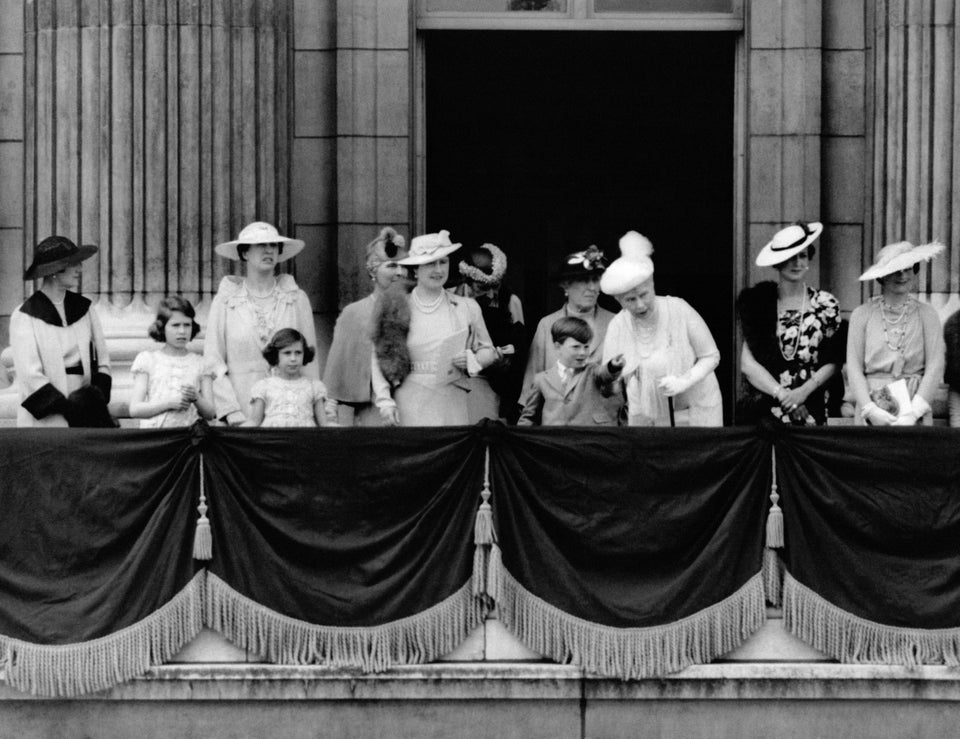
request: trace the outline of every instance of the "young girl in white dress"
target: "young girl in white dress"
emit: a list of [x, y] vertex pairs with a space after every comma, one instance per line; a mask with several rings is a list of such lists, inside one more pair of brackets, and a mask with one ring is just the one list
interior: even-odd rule
[[275, 333], [262, 353], [271, 367], [271, 375], [254, 383], [251, 392], [251, 406], [245, 426], [282, 427], [312, 427], [328, 425], [325, 416], [326, 388], [321, 381], [302, 375], [303, 366], [313, 360], [315, 352], [298, 330], [284, 327]]
[[162, 348], [140, 352], [136, 357], [131, 367], [134, 383], [129, 406], [130, 417], [142, 419], [139, 428], [161, 428], [189, 426], [201, 417], [208, 420], [215, 416], [212, 386], [214, 371], [207, 367], [201, 355], [190, 351], [187, 346], [200, 330], [192, 304], [181, 296], [170, 296], [161, 301], [155, 321], [148, 331], [150, 337], [163, 344]]

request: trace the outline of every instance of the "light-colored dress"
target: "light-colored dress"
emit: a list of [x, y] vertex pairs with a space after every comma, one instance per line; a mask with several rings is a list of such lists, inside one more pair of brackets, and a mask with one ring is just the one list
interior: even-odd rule
[[392, 393], [374, 355], [372, 365], [373, 385], [378, 408], [396, 402], [401, 426], [437, 426], [464, 425], [470, 422], [468, 396], [470, 385], [465, 374], [456, 372], [453, 381], [441, 381], [437, 379], [438, 371], [449, 367], [452, 357], [446, 350], [454, 348], [449, 345], [449, 338], [459, 333], [464, 333], [464, 342], [456, 347], [457, 351], [469, 348], [475, 352], [482, 348], [493, 347], [479, 305], [471, 298], [453, 296], [444, 291], [438, 308], [428, 313], [421, 310], [410, 297], [411, 322], [407, 340], [410, 354], [412, 371]]
[[[925, 318], [930, 325], [939, 325], [939, 319], [933, 307], [913, 299], [909, 300], [902, 318], [888, 319], [885, 324], [882, 314], [882, 296], [876, 296], [856, 309], [850, 319], [865, 317], [864, 348], [863, 352], [864, 374], [869, 390], [873, 392], [900, 378], [905, 379], [911, 398], [915, 395], [925, 372], [927, 361], [925, 350], [923, 322]], [[944, 349], [942, 334], [938, 331], [935, 335], [937, 350], [943, 355]], [[863, 424], [858, 403], [855, 419], [858, 424]], [[933, 421], [929, 413], [923, 418], [927, 424]]]
[[251, 389], [251, 400], [259, 399], [264, 402], [265, 410], [261, 427], [316, 427], [315, 406], [317, 402], [325, 403], [327, 391], [322, 381], [302, 376], [295, 379], [287, 379], [272, 375], [254, 383]]
[[[719, 352], [709, 329], [698, 313], [683, 299], [670, 296], [656, 296], [658, 321], [656, 330], [646, 338], [629, 311], [623, 310], [614, 317], [607, 330], [603, 353], [604, 365], [621, 353], [625, 359], [623, 377], [626, 383], [629, 426], [670, 426], [669, 400], [658, 389], [659, 380], [668, 375], [679, 376], [691, 369], [698, 360], [705, 357], [719, 357]], [[722, 426], [723, 420], [721, 391], [715, 374], [712, 370], [701, 381], [674, 397], [675, 425], [704, 426]]]
[[[232, 412], [241, 411], [245, 416], [249, 408], [250, 390], [257, 380], [267, 377], [270, 367], [261, 353], [276, 330], [292, 327], [300, 332], [311, 347], [316, 347], [316, 335], [312, 311], [306, 294], [298, 288], [293, 277], [287, 273], [278, 276], [275, 290], [266, 298], [257, 298], [250, 294], [243, 279], [235, 276], [224, 277], [211, 304], [204, 347], [204, 357], [217, 374], [214, 381], [214, 400], [217, 418], [224, 418]], [[318, 363], [311, 363], [303, 367], [303, 375], [319, 380]]]
[[[181, 397], [181, 386], [188, 385], [200, 392], [203, 377], [208, 376], [212, 378], [215, 374], [214, 370], [206, 365], [202, 356], [191, 352], [179, 356], [167, 354], [161, 349], [139, 352], [131, 366], [131, 375], [145, 374], [148, 379], [146, 399], [151, 402], [176, 400]], [[152, 417], [140, 420], [140, 428], [165, 428], [190, 426], [200, 418], [194, 403], [190, 405], [184, 410], [171, 410], [162, 412]]]

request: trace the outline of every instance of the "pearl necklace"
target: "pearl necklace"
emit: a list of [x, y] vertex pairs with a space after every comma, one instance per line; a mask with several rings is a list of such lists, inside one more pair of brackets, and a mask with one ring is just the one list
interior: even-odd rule
[[[795, 358], [798, 348], [806, 309], [807, 295], [807, 288], [805, 282], [803, 288], [802, 297], [797, 324], [797, 332], [793, 341], [793, 345], [785, 350], [783, 342], [778, 340], [778, 347], [782, 356], [785, 361], [791, 361]], [[783, 334], [790, 327], [785, 322]], [[786, 308], [783, 312], [787, 312]]]
[[272, 296], [277, 292], [278, 286], [278, 281], [274, 277], [274, 282], [271, 288], [264, 293], [258, 293], [254, 291], [251, 285], [245, 279], [244, 284], [248, 293], [252, 297], [262, 299], [268, 298]]
[[[902, 359], [903, 353], [903, 347], [906, 335], [906, 328], [896, 329], [893, 328], [904, 321], [911, 307], [912, 298], [908, 298], [904, 303], [902, 308], [897, 316], [888, 320], [886, 314], [888, 309], [892, 313], [896, 309], [887, 305], [885, 300], [881, 296], [881, 315], [884, 341], [888, 349], [898, 354]], [[896, 343], [892, 344], [890, 340], [890, 334], [896, 336]]]
[[411, 293], [412, 299], [417, 309], [423, 313], [428, 314], [435, 312], [440, 306], [444, 298], [444, 293], [442, 290], [440, 293], [435, 299], [429, 302], [425, 302], [420, 296], [419, 289], [415, 287]]
[[899, 314], [895, 319], [887, 320], [886, 317], [886, 312], [889, 311], [893, 315], [896, 308], [888, 305], [883, 297], [881, 297], [881, 315], [885, 325], [897, 325], [903, 321], [911, 305], [912, 298], [908, 298], [903, 304]]

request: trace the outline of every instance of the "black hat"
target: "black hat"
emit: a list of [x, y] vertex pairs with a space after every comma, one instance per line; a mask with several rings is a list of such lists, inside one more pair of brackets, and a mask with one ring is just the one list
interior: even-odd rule
[[567, 254], [561, 263], [557, 276], [558, 280], [582, 279], [602, 274], [608, 265], [602, 251], [596, 245], [592, 245], [585, 250]]
[[68, 266], [82, 262], [97, 252], [98, 248], [92, 245], [77, 246], [68, 238], [55, 235], [46, 238], [34, 247], [33, 263], [24, 273], [24, 280], [36, 279], [56, 273]]

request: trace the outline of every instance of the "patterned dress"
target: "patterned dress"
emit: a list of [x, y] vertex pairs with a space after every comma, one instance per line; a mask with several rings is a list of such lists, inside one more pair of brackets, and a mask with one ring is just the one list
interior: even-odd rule
[[258, 399], [263, 400], [266, 409], [261, 427], [316, 427], [315, 406], [317, 402], [325, 402], [327, 394], [324, 384], [318, 380], [302, 376], [291, 380], [274, 375], [256, 382], [251, 389], [251, 401]]
[[[842, 364], [844, 355], [839, 304], [835, 297], [828, 292], [807, 286], [803, 309], [777, 310], [777, 285], [773, 282], [764, 282], [743, 291], [737, 304], [745, 339], [755, 359], [787, 390], [804, 385], [823, 364]], [[805, 404], [807, 414], [786, 415], [774, 400], [745, 382], [741, 400], [747, 400], [738, 404], [738, 422], [756, 423], [766, 411], [785, 423], [819, 425], [826, 423], [825, 388], [812, 392]]]

